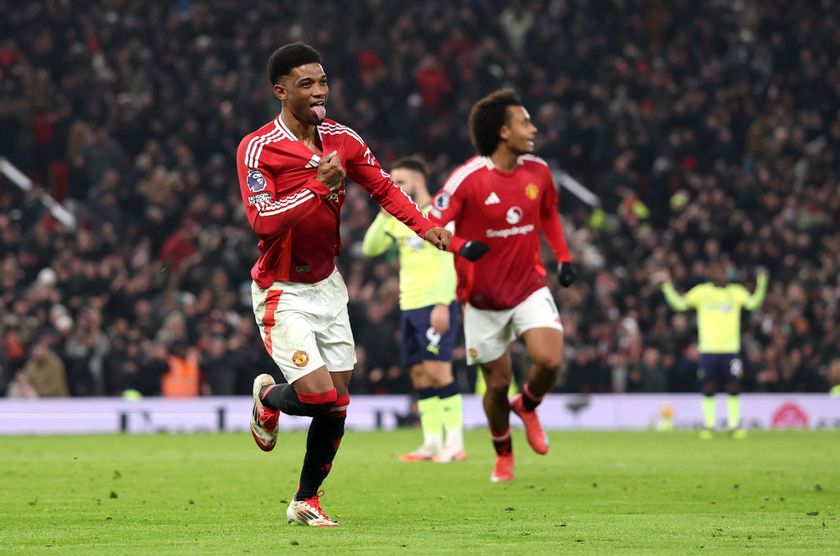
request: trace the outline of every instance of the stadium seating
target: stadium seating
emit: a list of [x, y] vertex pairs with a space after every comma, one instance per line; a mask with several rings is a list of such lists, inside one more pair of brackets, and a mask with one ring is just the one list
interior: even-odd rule
[[[385, 166], [397, 156], [416, 152], [430, 160], [436, 185], [471, 152], [465, 126], [470, 103], [494, 88], [513, 85], [522, 94], [540, 130], [539, 154], [583, 183], [602, 199], [599, 212], [563, 192], [560, 207], [583, 277], [573, 289], [555, 291], [563, 311], [569, 362], [563, 392], [695, 391], [696, 352], [691, 318], [670, 313], [651, 276], [667, 267], [682, 290], [703, 278], [707, 258], [723, 256], [736, 272], [733, 277], [751, 286], [758, 266], [770, 270], [770, 292], [763, 309], [744, 319], [745, 391], [827, 391], [840, 355], [840, 194], [840, 73], [830, 52], [838, 37], [838, 5], [804, 3], [792, 11], [783, 2], [733, 3], [531, 2], [528, 17], [516, 17], [504, 3], [478, 2], [464, 10], [449, 2], [321, 2], [318, 13], [292, 2], [104, 3], [69, 13], [61, 4], [36, 0], [4, 16], [0, 49], [0, 153], [76, 213], [81, 226], [74, 230], [58, 224], [38, 201], [39, 189], [24, 194], [0, 178], [0, 395], [26, 396], [38, 393], [19, 375], [38, 345], [57, 355], [49, 370], [75, 395], [157, 394], [168, 368], [196, 358], [201, 369], [200, 394], [246, 394], [255, 372], [273, 368], [260, 346], [248, 295], [248, 270], [256, 256], [255, 241], [242, 212], [233, 157], [239, 139], [277, 111], [263, 68], [270, 50], [287, 40], [304, 39], [321, 49], [332, 90], [327, 114], [359, 131]], [[396, 267], [391, 261], [368, 262], [360, 256], [360, 241], [376, 210], [362, 190], [351, 187], [344, 212], [342, 269], [351, 295], [350, 311], [360, 351], [354, 393], [408, 392], [410, 383], [398, 367]], [[327, 19], [317, 14], [331, 11], [343, 16]]]

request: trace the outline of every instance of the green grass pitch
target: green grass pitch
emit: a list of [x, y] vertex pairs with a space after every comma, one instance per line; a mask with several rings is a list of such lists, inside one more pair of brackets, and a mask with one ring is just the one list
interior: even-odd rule
[[260, 453], [248, 433], [228, 434], [0, 438], [0, 553], [117, 554], [402, 554], [483, 554], [660, 553], [664, 554], [773, 553], [840, 554], [840, 433], [829, 431], [799, 432], [752, 432], [746, 440], [736, 441], [724, 435], [704, 442], [691, 432], [556, 432], [551, 434], [551, 453], [541, 458], [530, 451], [520, 431], [514, 437], [517, 459], [517, 481], [511, 485], [488, 482], [494, 456], [485, 431], [467, 433], [468, 461], [450, 464], [410, 464], [397, 461], [399, 453], [416, 447], [419, 431], [368, 433], [348, 432], [325, 490], [324, 508], [342, 527], [329, 530], [286, 525], [285, 504], [296, 488], [305, 435], [282, 433], [274, 453]]

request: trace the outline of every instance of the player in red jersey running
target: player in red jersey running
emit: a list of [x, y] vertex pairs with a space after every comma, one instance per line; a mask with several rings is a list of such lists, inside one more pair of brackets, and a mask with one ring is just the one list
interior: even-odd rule
[[[540, 455], [548, 452], [548, 443], [535, 409], [560, 376], [563, 360], [563, 330], [558, 310], [545, 282], [546, 271], [540, 260], [540, 230], [545, 235], [557, 258], [560, 283], [567, 288], [577, 279], [557, 212], [558, 199], [551, 174], [545, 161], [532, 154], [537, 130], [521, 101], [512, 90], [499, 90], [478, 101], [471, 110], [469, 124], [471, 140], [478, 154], [455, 170], [435, 198], [430, 218], [441, 226], [454, 221], [456, 234], [449, 248], [463, 257], [456, 257], [459, 300], [465, 303], [464, 320], [468, 364], [480, 364], [487, 386], [483, 401], [497, 458], [491, 481], [513, 481], [514, 464], [508, 416], [512, 410], [523, 420], [529, 445]], [[511, 400], [507, 396], [512, 374], [509, 344], [521, 335], [533, 364], [522, 393]]]
[[342, 437], [349, 399], [348, 386], [356, 358], [347, 310], [347, 290], [333, 260], [340, 251], [340, 210], [345, 198], [345, 175], [365, 188], [382, 207], [439, 249], [446, 249], [452, 234], [433, 224], [383, 170], [363, 140], [352, 129], [325, 118], [329, 88], [318, 52], [306, 44], [292, 43], [275, 50], [268, 62], [268, 75], [276, 98], [283, 104], [278, 117], [243, 138], [237, 152], [237, 165], [242, 198], [249, 222], [259, 238], [260, 257], [251, 270], [253, 309], [266, 348], [288, 383], [278, 385], [269, 374], [261, 374], [254, 380], [251, 428], [255, 441], [264, 452], [273, 449], [277, 439], [279, 412], [312, 417], [298, 490], [286, 511], [288, 521], [313, 526], [337, 526], [320, 508], [318, 490], [329, 472]]

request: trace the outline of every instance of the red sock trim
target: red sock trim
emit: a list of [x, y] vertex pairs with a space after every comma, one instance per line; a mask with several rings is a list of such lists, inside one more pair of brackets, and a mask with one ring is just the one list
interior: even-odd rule
[[350, 402], [350, 398], [349, 394], [345, 394], [341, 396], [338, 396], [335, 402], [334, 406], [330, 411], [330, 416], [337, 418], [345, 418], [347, 414], [347, 408]]
[[337, 393], [335, 387], [327, 391], [314, 393], [300, 392], [296, 393], [298, 398], [303, 404], [319, 404], [334, 403], [337, 398]]

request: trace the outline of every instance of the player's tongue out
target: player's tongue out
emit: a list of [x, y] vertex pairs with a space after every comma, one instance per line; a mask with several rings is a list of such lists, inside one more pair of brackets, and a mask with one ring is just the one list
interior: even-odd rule
[[322, 105], [314, 105], [310, 107], [314, 114], [315, 114], [319, 121], [324, 121], [326, 114], [326, 108]]

